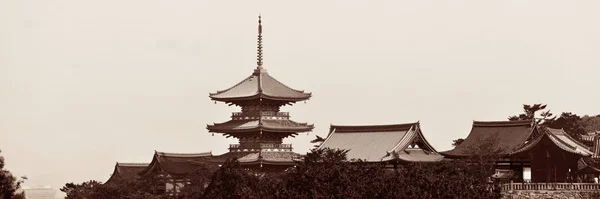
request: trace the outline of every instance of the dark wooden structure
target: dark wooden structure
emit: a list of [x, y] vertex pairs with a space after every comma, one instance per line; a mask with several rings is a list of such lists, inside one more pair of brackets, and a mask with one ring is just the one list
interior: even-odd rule
[[155, 151], [153, 158], [150, 164], [142, 170], [136, 173], [141, 176], [146, 177], [152, 181], [153, 186], [153, 192], [156, 194], [168, 193], [176, 198], [178, 193], [182, 187], [184, 187], [189, 181], [188, 175], [202, 168], [202, 166], [199, 162], [208, 162], [212, 156], [211, 152], [199, 153], [173, 153], [159, 152]]
[[432, 162], [441, 161], [443, 158], [429, 143], [422, 134], [419, 122], [414, 123], [383, 125], [366, 125], [358, 126], [336, 125], [331, 125], [329, 133], [325, 141], [318, 147], [335, 149], [348, 150], [347, 157], [350, 161], [352, 159], [361, 160], [367, 162], [389, 162], [393, 161], [404, 162]]
[[150, 164], [146, 163], [121, 163], [117, 162], [115, 165], [113, 172], [110, 178], [103, 184], [110, 184], [122, 179], [125, 180], [132, 180], [137, 179], [140, 177], [138, 173], [144, 170]]
[[[541, 182], [575, 182], [578, 170], [578, 161], [584, 157], [591, 157], [593, 153], [588, 147], [571, 137], [561, 129], [553, 129], [539, 126], [533, 121], [502, 121], [486, 122], [474, 121], [471, 132], [464, 142], [452, 150], [441, 153], [447, 158], [453, 159], [473, 157], [484, 151], [476, 151], [483, 149], [497, 150], [499, 159], [496, 164], [497, 170], [512, 170], [517, 175], [511, 180], [516, 181]], [[481, 146], [482, 143], [492, 144], [494, 146]], [[485, 142], [491, 138], [494, 142]]]

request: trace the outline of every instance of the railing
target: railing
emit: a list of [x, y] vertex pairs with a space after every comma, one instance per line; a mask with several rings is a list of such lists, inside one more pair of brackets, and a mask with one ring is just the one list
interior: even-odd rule
[[289, 118], [289, 112], [284, 112], [266, 111], [261, 111], [251, 113], [253, 112], [248, 113], [238, 112], [233, 112], [231, 117], [234, 119], [252, 119], [258, 117], [278, 117]]
[[600, 190], [600, 184], [596, 183], [506, 183], [501, 185], [503, 191], [518, 190]]
[[[247, 144], [244, 146], [239, 145], [241, 144], [230, 144], [229, 147], [230, 151], [258, 151], [266, 149], [272, 149], [269, 151], [291, 151], [292, 149], [292, 144], [283, 144], [263, 143], [257, 144], [259, 143], [253, 145], [251, 144]], [[276, 150], [271, 150], [274, 149]]]
[[260, 144], [260, 148], [286, 148], [291, 149], [292, 147], [292, 145], [290, 144], [272, 144], [266, 143], [268, 144]]

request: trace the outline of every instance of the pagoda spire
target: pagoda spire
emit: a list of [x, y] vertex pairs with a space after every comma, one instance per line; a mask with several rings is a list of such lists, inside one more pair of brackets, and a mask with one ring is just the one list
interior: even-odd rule
[[262, 51], [262, 27], [261, 20], [261, 16], [259, 13], [258, 28], [258, 34], [257, 59], [257, 67], [258, 69], [262, 69], [263, 60]]

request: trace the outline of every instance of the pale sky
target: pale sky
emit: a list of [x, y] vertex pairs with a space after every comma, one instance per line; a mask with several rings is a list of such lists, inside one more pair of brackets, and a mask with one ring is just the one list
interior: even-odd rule
[[237, 140], [207, 133], [206, 124], [228, 121], [231, 113], [240, 109], [210, 101], [208, 93], [228, 88], [251, 74], [256, 65], [257, 14], [263, 14], [264, 65], [271, 75], [290, 87], [314, 93], [310, 101], [285, 108], [295, 121], [315, 123], [314, 132], [286, 140], [300, 153], [307, 152], [315, 135], [326, 136], [330, 124], [384, 124], [420, 121], [425, 136], [438, 151], [448, 150], [453, 139], [467, 137], [473, 120], [504, 120], [510, 115], [520, 113], [524, 103], [547, 103], [554, 113], [570, 111], [580, 115], [600, 113], [599, 69], [600, 63], [600, 1], [509, 0], [499, 1], [401, 1], [397, 0], [381, 1], [207, 1], [111, 0], [95, 1], [73, 0], [35, 1], [31, 0], [0, 0], [0, 149], [7, 160], [7, 168], [15, 174], [28, 176], [27, 186], [50, 185], [58, 189], [68, 182], [78, 183], [89, 180], [107, 181], [115, 162], [149, 162], [155, 150], [169, 152], [212, 152], [219, 155]]

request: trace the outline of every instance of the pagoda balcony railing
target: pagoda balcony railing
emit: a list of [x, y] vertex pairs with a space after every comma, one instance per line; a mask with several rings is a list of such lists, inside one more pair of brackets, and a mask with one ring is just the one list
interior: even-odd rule
[[600, 190], [600, 183], [505, 183], [501, 185], [502, 191], [521, 190]]
[[289, 117], [289, 112], [283, 112], [265, 111], [262, 111], [258, 112], [251, 112], [247, 113], [243, 112], [233, 112], [231, 117], [235, 120], [250, 119], [257, 119], [261, 118], [264, 119], [288, 119]]
[[238, 152], [257, 151], [290, 151], [294, 148], [292, 148], [292, 144], [284, 144], [264, 143], [258, 143], [256, 144], [248, 144], [244, 145], [236, 144], [230, 144], [229, 148], [231, 152]]

